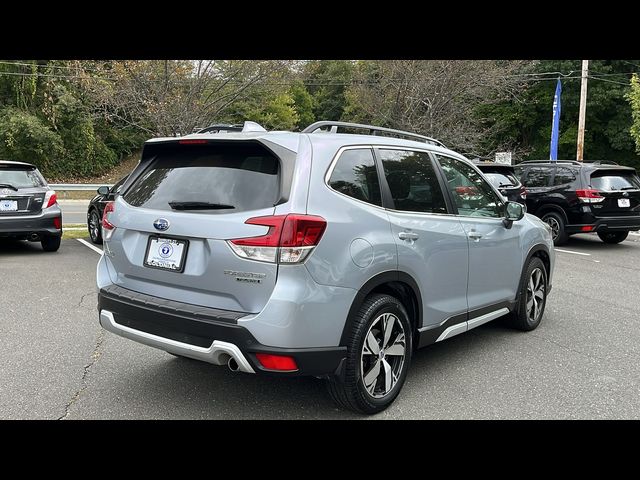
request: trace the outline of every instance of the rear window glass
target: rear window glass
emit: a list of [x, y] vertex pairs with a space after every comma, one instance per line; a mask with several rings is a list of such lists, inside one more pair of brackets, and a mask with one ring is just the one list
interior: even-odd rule
[[254, 144], [236, 145], [168, 145], [165, 151], [163, 149], [147, 169], [123, 195], [124, 200], [133, 206], [161, 210], [173, 210], [196, 211], [200, 213], [226, 213], [260, 209], [272, 206], [278, 201], [280, 195], [279, 180], [280, 165], [277, 157], [260, 145]]
[[351, 149], [343, 152], [338, 160], [332, 173], [329, 182], [330, 187], [339, 192], [365, 202], [380, 206], [381, 200], [379, 181], [371, 149]]
[[492, 185], [498, 188], [505, 188], [518, 186], [519, 183], [514, 174], [508, 171], [496, 172], [498, 171], [490, 171], [488, 172], [482, 172], [485, 176], [490, 182]]
[[537, 187], [545, 187], [549, 186], [549, 182], [551, 177], [552, 169], [549, 167], [531, 167], [528, 171], [525, 179], [523, 183], [528, 187], [536, 188]]
[[597, 171], [591, 174], [591, 184], [593, 188], [604, 191], [625, 190], [640, 189], [640, 180], [636, 174], [632, 172], [617, 172]]
[[36, 169], [14, 168], [0, 167], [0, 188], [13, 187], [17, 189], [24, 188], [42, 187], [46, 185]]
[[575, 181], [576, 177], [574, 173], [571, 169], [562, 167], [558, 167], [555, 173], [553, 185], [557, 186], [569, 184]]

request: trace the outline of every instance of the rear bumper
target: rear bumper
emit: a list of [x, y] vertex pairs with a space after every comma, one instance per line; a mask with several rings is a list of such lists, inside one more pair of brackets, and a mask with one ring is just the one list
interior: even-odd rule
[[[620, 216], [616, 217], [604, 217], [596, 218], [593, 223], [567, 225], [566, 228], [567, 233], [601, 232], [614, 231], [635, 231], [640, 230], [640, 216]], [[591, 230], [582, 230], [587, 227], [591, 227]]]
[[[248, 330], [236, 322], [247, 313], [234, 312], [193, 306], [131, 291], [113, 285], [100, 289], [98, 299], [99, 320], [102, 327], [116, 334], [147, 345], [180, 355], [219, 365], [226, 364], [230, 357], [235, 359], [241, 371], [249, 373], [260, 373], [284, 376], [296, 376], [305, 375], [322, 376], [338, 374], [346, 354], [346, 347], [310, 348], [301, 349], [273, 347], [260, 344]], [[299, 370], [284, 372], [266, 370], [257, 360], [256, 353], [266, 353], [293, 356]]]
[[54, 218], [61, 217], [62, 213], [58, 206], [53, 206], [48, 209], [36, 215], [30, 215], [0, 216], [0, 236], [6, 237], [9, 236], [27, 236], [32, 234], [58, 236], [62, 234], [62, 229], [55, 228], [54, 223]]

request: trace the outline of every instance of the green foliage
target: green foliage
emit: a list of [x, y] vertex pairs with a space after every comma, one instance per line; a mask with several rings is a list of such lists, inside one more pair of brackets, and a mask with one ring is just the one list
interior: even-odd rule
[[250, 120], [258, 123], [268, 130], [291, 130], [297, 125], [299, 118], [294, 105], [294, 100], [291, 94], [287, 92], [282, 92], [274, 95], [266, 101], [261, 97], [251, 97], [235, 103], [234, 114], [228, 116], [226, 120], [235, 123], [241, 123], [245, 120]]
[[634, 74], [631, 80], [631, 90], [627, 93], [626, 98], [629, 102], [632, 113], [632, 124], [630, 128], [630, 133], [634, 140], [636, 146], [636, 150], [640, 155], [640, 79], [638, 75]]
[[291, 86], [289, 91], [294, 103], [294, 107], [298, 117], [297, 128], [301, 130], [315, 121], [315, 116], [313, 110], [314, 103], [313, 98], [302, 82], [296, 82]]
[[309, 62], [302, 71], [305, 77], [305, 85], [313, 100], [313, 112], [317, 120], [338, 120], [342, 118], [346, 102], [345, 93], [353, 77], [354, 65], [353, 61], [339, 60], [321, 60]]

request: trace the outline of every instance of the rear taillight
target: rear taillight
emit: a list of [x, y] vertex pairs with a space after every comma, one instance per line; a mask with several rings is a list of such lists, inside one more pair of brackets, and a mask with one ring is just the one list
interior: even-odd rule
[[50, 190], [46, 192], [43, 203], [43, 208], [45, 209], [51, 207], [57, 203], [57, 195], [55, 191], [51, 190]]
[[115, 206], [114, 202], [108, 202], [105, 206], [103, 214], [102, 223], [102, 225], [103, 229], [108, 230], [112, 230], [116, 227], [109, 220], [109, 214], [115, 212]]
[[525, 187], [523, 185], [520, 190], [520, 197], [525, 200], [526, 200], [527, 196], [527, 191]]
[[253, 260], [275, 263], [285, 263], [289, 264], [302, 262], [311, 252], [319, 242], [326, 228], [326, 222], [322, 217], [298, 214], [258, 217], [247, 219], [246, 224], [266, 226], [270, 228], [265, 235], [259, 236], [229, 240], [228, 244], [238, 256]]
[[60, 217], [54, 217], [53, 220], [54, 228], [58, 229], [59, 231], [62, 227], [62, 218]]
[[294, 371], [298, 370], [297, 364], [294, 358], [290, 356], [268, 354], [262, 353], [255, 353], [258, 360], [264, 368], [269, 370], [284, 371]]
[[594, 189], [577, 189], [576, 192], [578, 199], [584, 203], [598, 203], [603, 202], [605, 198], [601, 195], [599, 191]]

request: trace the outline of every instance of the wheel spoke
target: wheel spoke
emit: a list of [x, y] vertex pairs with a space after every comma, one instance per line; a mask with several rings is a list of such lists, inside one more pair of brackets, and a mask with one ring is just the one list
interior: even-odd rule
[[382, 343], [382, 348], [386, 348], [389, 343], [392, 333], [396, 318], [394, 315], [388, 314], [384, 317], [383, 316], [384, 339]]
[[364, 354], [369, 355], [378, 355], [380, 348], [375, 337], [371, 331], [367, 336], [366, 341], [364, 347]]
[[400, 356], [404, 356], [405, 352], [405, 338], [404, 333], [400, 333], [397, 337], [393, 344], [386, 348], [385, 355]]
[[544, 299], [544, 290], [541, 288], [535, 292], [535, 298], [541, 301]]
[[375, 388], [377, 384], [377, 380], [380, 373], [380, 360], [376, 359], [375, 363], [366, 375], [364, 376], [363, 381], [365, 387], [370, 394], [373, 395]]
[[393, 379], [393, 375], [391, 365], [385, 360], [387, 359], [383, 359], [381, 363], [383, 364], [385, 379], [385, 393], [388, 393], [393, 387], [394, 383]]
[[526, 306], [527, 312], [530, 315], [534, 305], [534, 299], [532, 296], [527, 302]]

